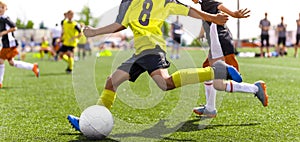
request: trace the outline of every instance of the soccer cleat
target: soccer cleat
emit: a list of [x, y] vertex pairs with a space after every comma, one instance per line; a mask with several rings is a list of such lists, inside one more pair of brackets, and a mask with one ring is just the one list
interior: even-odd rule
[[227, 67], [228, 77], [230, 79], [234, 80], [234, 81], [239, 83], [242, 82], [242, 78], [240, 73], [236, 70], [237, 69], [232, 66], [228, 65]]
[[69, 66], [65, 71], [67, 72], [65, 73], [71, 74], [72, 72], [71, 68], [70, 70], [69, 68]]
[[268, 97], [266, 87], [266, 85], [264, 81], [258, 81], [254, 83], [258, 88], [258, 92], [255, 93], [255, 95], [260, 101], [263, 105], [264, 107], [268, 106]]
[[74, 129], [80, 132], [79, 123], [79, 118], [75, 116], [71, 115], [68, 115], [67, 119], [68, 119], [70, 124], [71, 124], [73, 128], [76, 128]]
[[204, 105], [203, 106], [197, 107], [193, 109], [193, 112], [201, 116], [206, 116], [208, 118], [215, 118], [217, 114], [217, 111], [216, 110], [212, 111], [208, 111]]
[[38, 76], [39, 78], [39, 68], [37, 63], [34, 63], [33, 65], [33, 69], [32, 70], [37, 78]]

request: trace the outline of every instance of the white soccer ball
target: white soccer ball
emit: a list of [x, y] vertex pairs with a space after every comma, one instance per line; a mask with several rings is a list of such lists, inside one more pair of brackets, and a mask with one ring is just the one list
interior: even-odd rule
[[103, 139], [109, 135], [112, 130], [114, 124], [113, 117], [111, 113], [106, 107], [98, 105], [94, 105], [87, 108], [82, 112], [80, 116], [79, 123], [80, 131], [89, 139], [96, 139], [98, 140]]

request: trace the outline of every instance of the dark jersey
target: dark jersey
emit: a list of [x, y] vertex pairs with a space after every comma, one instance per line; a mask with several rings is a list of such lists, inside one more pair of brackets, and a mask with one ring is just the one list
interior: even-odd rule
[[[216, 46], [221, 46], [222, 51], [224, 56], [235, 53], [234, 52], [234, 47], [233, 42], [232, 35], [230, 31], [226, 25], [223, 26], [214, 24], [214, 23], [206, 21], [203, 21], [203, 26], [206, 33], [206, 36], [208, 40], [210, 46], [213, 51], [214, 51], [212, 48], [216, 48]], [[223, 3], [213, 0], [200, 0], [199, 3], [201, 6], [201, 10], [207, 12], [207, 13], [216, 14], [221, 12], [219, 11], [217, 7]], [[215, 55], [218, 56], [220, 55]]]
[[[11, 32], [7, 34], [2, 36], [2, 44], [3, 48], [7, 48], [14, 47], [18, 46], [18, 43], [14, 36], [14, 34], [15, 33]], [[8, 30], [8, 29], [16, 27], [16, 24], [13, 22], [11, 20], [8, 16], [1, 16], [0, 19], [0, 32]]]
[[173, 22], [172, 25], [173, 29], [172, 34], [173, 32], [174, 37], [181, 37], [182, 33], [180, 31], [182, 27], [182, 24], [177, 21], [175, 22]]

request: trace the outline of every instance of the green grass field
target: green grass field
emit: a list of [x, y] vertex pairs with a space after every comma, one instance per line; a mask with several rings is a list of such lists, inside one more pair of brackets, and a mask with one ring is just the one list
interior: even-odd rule
[[[114, 117], [115, 124], [112, 132], [105, 141], [195, 141], [271, 141], [300, 141], [300, 115], [299, 111], [300, 89], [300, 58], [293, 58], [293, 49], [289, 49], [288, 57], [278, 58], [238, 58], [242, 75], [245, 82], [253, 83], [258, 80], [264, 80], [267, 84], [267, 88], [269, 96], [269, 107], [263, 107], [254, 94], [218, 92], [217, 101], [218, 116], [214, 119], [201, 119], [192, 113], [192, 108], [205, 102], [204, 88], [202, 84], [190, 85], [166, 92], [161, 91], [145, 73], [134, 83], [125, 82], [118, 90], [118, 97], [111, 111]], [[3, 87], [0, 91], [0, 141], [31, 141], [56, 141], [88, 141], [85, 137], [70, 126], [66, 118], [68, 114], [79, 116], [82, 110], [88, 106], [95, 104], [98, 98], [98, 94], [102, 91], [106, 78], [121, 62], [130, 57], [131, 53], [127, 51], [113, 51], [113, 56], [96, 58], [90, 57], [86, 60], [76, 62], [73, 76], [64, 72], [66, 65], [63, 61], [56, 62], [36, 59], [31, 54], [27, 54], [26, 62], [38, 62], [40, 67], [40, 78], [35, 78], [33, 72], [10, 67], [7, 63]], [[182, 50], [180, 60], [171, 60], [170, 75], [177, 69], [191, 67], [200, 67], [206, 55], [206, 51], [200, 50]], [[260, 51], [257, 49], [239, 49], [239, 51]]]

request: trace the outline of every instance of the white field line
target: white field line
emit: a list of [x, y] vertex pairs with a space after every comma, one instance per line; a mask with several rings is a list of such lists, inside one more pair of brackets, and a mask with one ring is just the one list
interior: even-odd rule
[[300, 66], [299, 68], [293, 67], [284, 66], [274, 65], [259, 64], [253, 64], [245, 63], [241, 63], [239, 62], [240, 65], [247, 66], [256, 67], [267, 68], [278, 69], [291, 70], [300, 71]]

